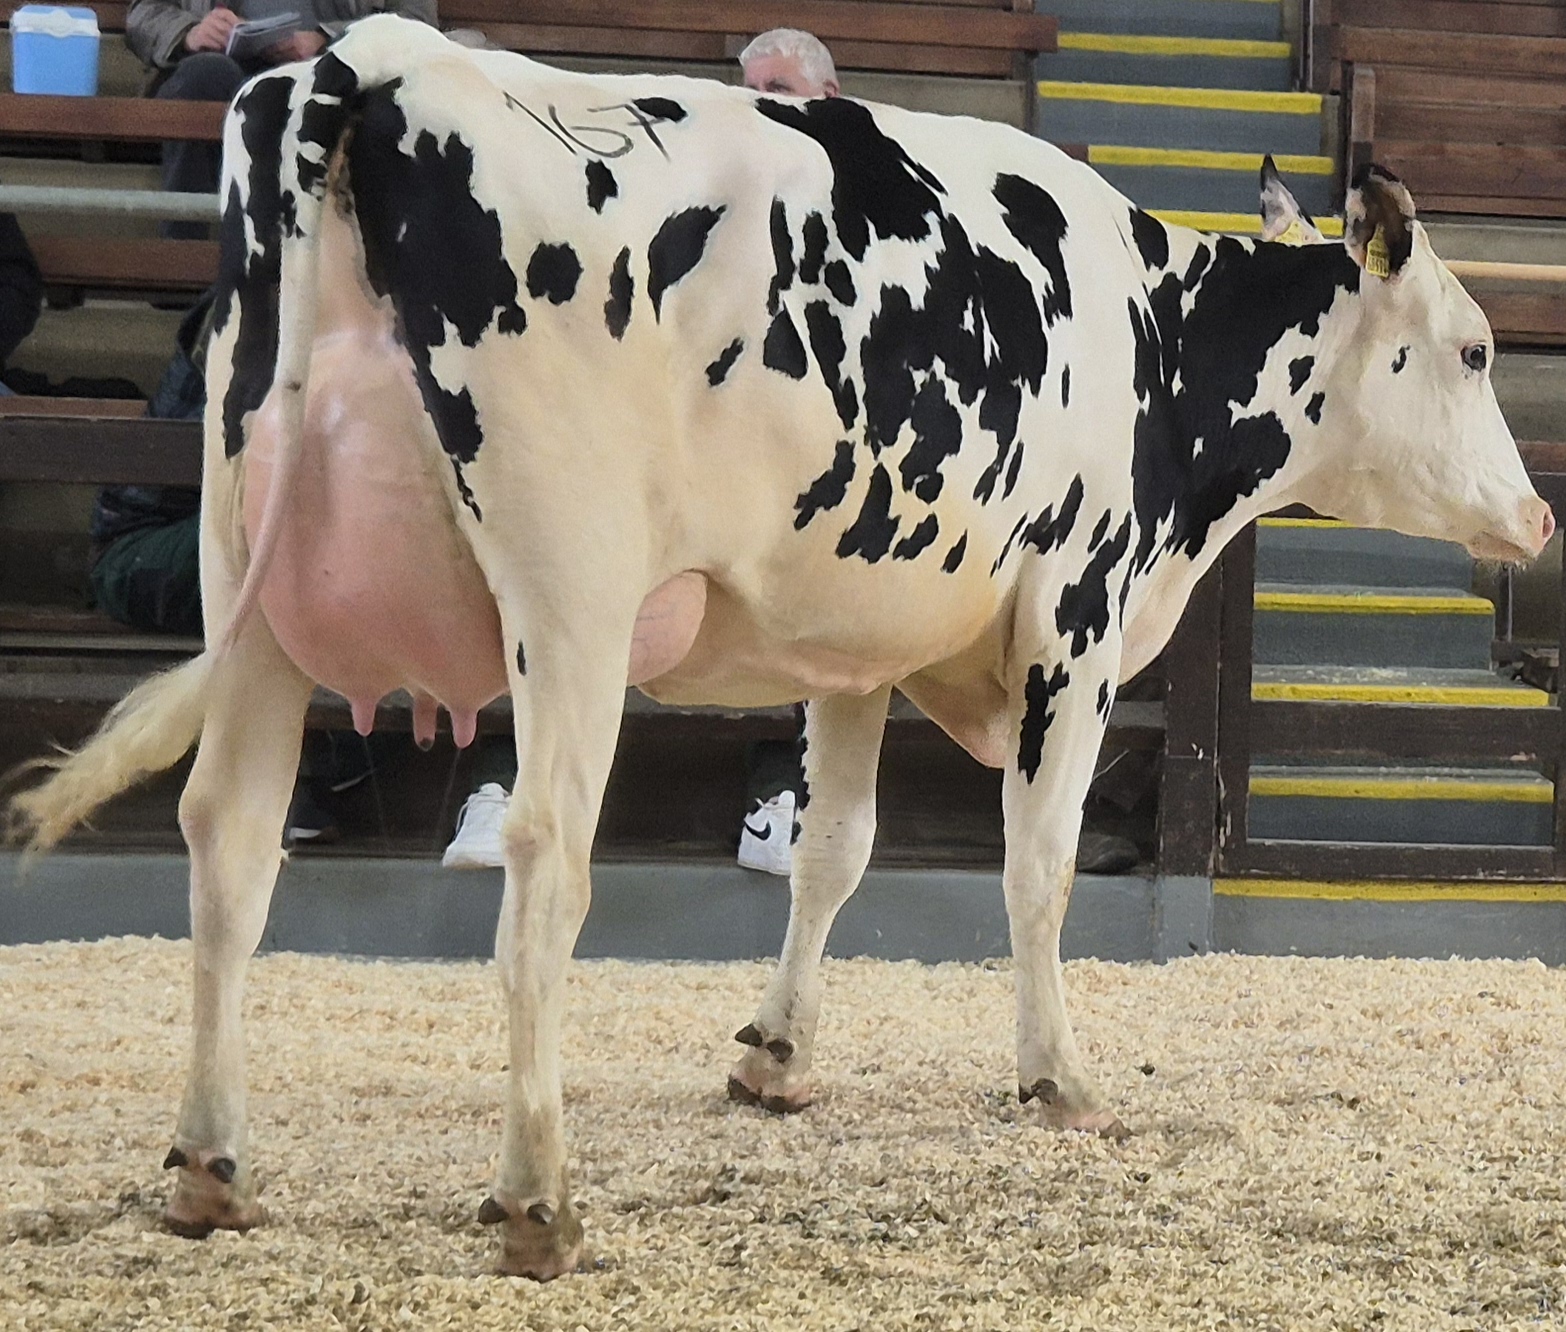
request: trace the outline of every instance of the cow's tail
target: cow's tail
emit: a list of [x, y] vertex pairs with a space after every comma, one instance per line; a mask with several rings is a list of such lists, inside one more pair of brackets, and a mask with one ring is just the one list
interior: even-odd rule
[[17, 840], [25, 839], [29, 853], [49, 850], [104, 803], [145, 776], [168, 769], [182, 757], [199, 736], [206, 714], [215, 658], [209, 651], [188, 662], [144, 681], [118, 703], [86, 746], [62, 757], [36, 760], [19, 770], [55, 769], [46, 781], [13, 797], [7, 809], [7, 832]]
[[[54, 770], [45, 781], [11, 798], [6, 809], [5, 840], [26, 840], [29, 853], [49, 850], [100, 806], [144, 776], [172, 767], [202, 733], [216, 674], [255, 607], [277, 544], [288, 499], [299, 473], [305, 400], [316, 322], [319, 234], [330, 163], [346, 132], [361, 92], [404, 75], [423, 58], [451, 51], [444, 38], [427, 27], [387, 16], [361, 20], [332, 50], [299, 71], [282, 135], [277, 196], [280, 263], [277, 353], [273, 386], [279, 397], [281, 431], [261, 523], [231, 616], [219, 636], [209, 629], [207, 650], [191, 661], [141, 683], [112, 710], [93, 737], [80, 750], [30, 763], [11, 777], [42, 768]], [[254, 237], [259, 249], [265, 250], [265, 237]]]
[[279, 428], [271, 478], [257, 534], [233, 613], [217, 647], [221, 659], [232, 647], [257, 602], [280, 537], [284, 517], [300, 468], [305, 407], [317, 316], [320, 224], [326, 200], [330, 165], [364, 93], [408, 74], [416, 65], [433, 56], [452, 54], [450, 41], [426, 25], [382, 14], [361, 20], [302, 76], [303, 97], [295, 97], [281, 147], [279, 196], [282, 201], [278, 352], [272, 389], [277, 399]]

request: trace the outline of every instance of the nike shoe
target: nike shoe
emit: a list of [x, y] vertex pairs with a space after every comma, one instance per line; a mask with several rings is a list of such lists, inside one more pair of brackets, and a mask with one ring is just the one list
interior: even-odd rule
[[459, 813], [455, 835], [442, 856], [442, 866], [446, 868], [468, 869], [504, 867], [501, 829], [509, 798], [505, 789], [497, 783], [485, 783], [469, 796]]
[[304, 783], [298, 782], [285, 822], [283, 844], [286, 850], [295, 851], [337, 842], [341, 834], [335, 819], [316, 801]]
[[738, 863], [743, 867], [785, 877], [791, 873], [791, 846], [795, 809], [795, 796], [793, 790], [785, 790], [763, 802], [745, 818], [738, 850]]

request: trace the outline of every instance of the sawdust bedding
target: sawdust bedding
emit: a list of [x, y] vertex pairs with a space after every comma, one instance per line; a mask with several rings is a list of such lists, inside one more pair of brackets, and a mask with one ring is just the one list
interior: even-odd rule
[[545, 1286], [489, 1275], [495, 1237], [474, 1222], [496, 1149], [503, 1049], [497, 988], [490, 968], [265, 956], [252, 967], [249, 997], [253, 1138], [270, 1224], [194, 1245], [159, 1231], [165, 1154], [181, 1090], [188, 1018], [188, 944], [123, 941], [0, 949], [0, 1325], [7, 1329], [378, 1328], [876, 1329], [1470, 1329], [1566, 1326], [1566, 1206], [1561, 1172], [1566, 1078], [1566, 976], [1536, 964], [1203, 958], [1162, 967], [1081, 963], [1068, 968], [1075, 1018], [1091, 1062], [1137, 1135], [1124, 1145], [1042, 1131], [1015, 1102], [1010, 968], [843, 962], [830, 965], [816, 1107], [789, 1120], [729, 1104], [722, 1095], [733, 1030], [748, 1019], [767, 972], [759, 965], [581, 964], [573, 972], [566, 1055], [568, 1127], [593, 1258], [587, 1273]]

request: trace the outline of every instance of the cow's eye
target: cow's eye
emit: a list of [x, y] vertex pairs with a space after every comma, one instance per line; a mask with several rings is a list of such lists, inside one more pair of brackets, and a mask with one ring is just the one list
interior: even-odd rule
[[1476, 373], [1483, 372], [1487, 366], [1488, 356], [1487, 347], [1483, 344], [1474, 344], [1465, 348], [1462, 353], [1462, 359], [1466, 368]]

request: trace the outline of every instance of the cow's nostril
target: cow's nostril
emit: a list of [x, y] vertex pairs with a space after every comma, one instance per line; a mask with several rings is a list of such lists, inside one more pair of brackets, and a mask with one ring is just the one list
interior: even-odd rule
[[1555, 530], [1556, 523], [1551, 508], [1545, 504], [1542, 519], [1542, 542], [1548, 543]]

